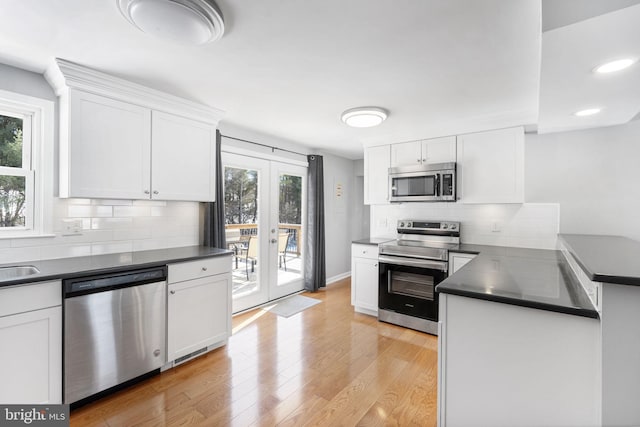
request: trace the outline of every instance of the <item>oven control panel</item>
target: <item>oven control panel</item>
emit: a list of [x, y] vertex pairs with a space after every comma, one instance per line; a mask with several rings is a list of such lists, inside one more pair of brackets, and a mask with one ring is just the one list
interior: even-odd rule
[[459, 232], [460, 228], [460, 222], [444, 221], [435, 221], [413, 220], [398, 220], [397, 225], [398, 230], [432, 231], [450, 231]]

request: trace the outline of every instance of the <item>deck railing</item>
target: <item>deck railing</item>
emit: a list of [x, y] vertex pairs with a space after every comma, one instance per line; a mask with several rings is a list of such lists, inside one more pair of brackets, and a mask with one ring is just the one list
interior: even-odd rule
[[[289, 240], [287, 248], [287, 252], [296, 254], [300, 257], [302, 245], [301, 224], [293, 224], [279, 223], [278, 226], [280, 232], [286, 233], [290, 234]], [[258, 226], [254, 223], [250, 223], [246, 224], [225, 224], [226, 229], [240, 229], [240, 240], [248, 240], [250, 236], [258, 234]]]

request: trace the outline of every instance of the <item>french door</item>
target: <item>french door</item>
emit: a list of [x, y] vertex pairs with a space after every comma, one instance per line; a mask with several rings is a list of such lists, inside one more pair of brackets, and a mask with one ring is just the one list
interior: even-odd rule
[[225, 200], [225, 224], [227, 247], [234, 251], [233, 268], [233, 313], [238, 312], [302, 290], [304, 273], [304, 235], [307, 168], [300, 166], [230, 153], [222, 153]]

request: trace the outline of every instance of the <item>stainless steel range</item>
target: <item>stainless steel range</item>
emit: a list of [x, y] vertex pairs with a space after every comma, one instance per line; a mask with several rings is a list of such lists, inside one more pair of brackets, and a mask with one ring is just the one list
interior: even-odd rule
[[460, 222], [447, 221], [401, 220], [397, 223], [398, 240], [379, 245], [379, 307], [378, 316], [379, 320], [437, 335], [438, 309], [438, 296], [435, 290], [436, 285], [446, 278], [448, 273], [448, 251], [459, 248], [460, 238]]

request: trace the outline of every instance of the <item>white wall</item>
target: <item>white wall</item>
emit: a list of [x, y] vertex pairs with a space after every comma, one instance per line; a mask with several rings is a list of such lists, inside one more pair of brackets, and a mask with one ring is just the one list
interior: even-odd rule
[[357, 240], [369, 237], [370, 233], [370, 211], [369, 206], [364, 205], [364, 160], [353, 160], [354, 172], [353, 190], [352, 204], [353, 208], [352, 215], [352, 223], [351, 236], [352, 240]]
[[56, 97], [54, 92], [41, 74], [31, 72], [0, 63], [0, 89], [48, 100], [55, 101]]
[[526, 135], [525, 196], [527, 202], [551, 202], [560, 204], [560, 233], [606, 234], [621, 235], [640, 240], [640, 222], [638, 218], [640, 211], [640, 120], [625, 125], [578, 131], [539, 135]]
[[[404, 203], [396, 204], [371, 206], [371, 235], [375, 237], [395, 237], [397, 221], [401, 219], [445, 220], [461, 221], [461, 241], [465, 243], [548, 249], [555, 249], [557, 240], [559, 209], [557, 204], [486, 204], [480, 205], [456, 203]], [[498, 224], [500, 231], [493, 231], [494, 223]]]
[[322, 153], [324, 161], [325, 222], [326, 254], [326, 274], [329, 282], [347, 276], [350, 271], [350, 250], [352, 238], [353, 197], [354, 167], [354, 161], [329, 154]]

